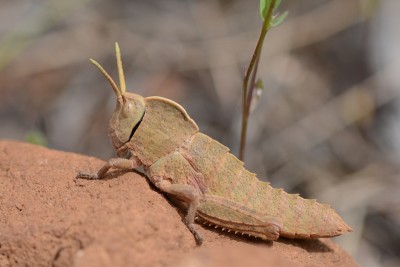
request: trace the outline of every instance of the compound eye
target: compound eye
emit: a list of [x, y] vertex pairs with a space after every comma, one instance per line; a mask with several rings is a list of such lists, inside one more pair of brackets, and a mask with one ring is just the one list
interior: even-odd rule
[[124, 105], [123, 112], [124, 117], [128, 117], [132, 115], [131, 114], [133, 109], [133, 107], [131, 103], [127, 103]]

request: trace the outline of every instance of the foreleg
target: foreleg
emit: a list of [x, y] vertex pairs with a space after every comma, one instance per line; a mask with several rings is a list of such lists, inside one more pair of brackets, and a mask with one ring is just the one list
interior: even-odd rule
[[77, 178], [90, 179], [100, 179], [104, 178], [109, 169], [113, 168], [117, 169], [126, 170], [131, 170], [140, 166], [142, 164], [141, 163], [137, 157], [131, 157], [130, 159], [120, 158], [113, 158], [107, 161], [104, 166], [100, 168], [98, 172], [94, 174], [89, 173], [85, 173], [79, 172], [76, 177]]

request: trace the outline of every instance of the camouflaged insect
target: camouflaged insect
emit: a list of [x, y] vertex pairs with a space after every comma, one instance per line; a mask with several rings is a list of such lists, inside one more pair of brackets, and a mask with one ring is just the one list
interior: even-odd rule
[[117, 97], [117, 105], [110, 122], [109, 134], [119, 157], [111, 159], [95, 174], [78, 173], [78, 178], [95, 179], [102, 179], [110, 168], [123, 169], [132, 169], [143, 166], [148, 179], [158, 188], [187, 207], [186, 224], [198, 243], [202, 242], [203, 238], [194, 225], [195, 220], [226, 230], [257, 237], [266, 240], [276, 240], [279, 236], [302, 239], [337, 236], [352, 230], [332, 208], [316, 201], [304, 199], [296, 194], [289, 194], [282, 190], [272, 188], [269, 183], [259, 181], [254, 174], [245, 169], [242, 162], [229, 152], [228, 148], [201, 132], [196, 124], [189, 116], [183, 107], [168, 99], [160, 97], [144, 97], [126, 91], [125, 81], [122, 66], [120, 50], [116, 43], [117, 62], [120, 84], [119, 89], [108, 73], [96, 61], [91, 60], [100, 70], [109, 82]]

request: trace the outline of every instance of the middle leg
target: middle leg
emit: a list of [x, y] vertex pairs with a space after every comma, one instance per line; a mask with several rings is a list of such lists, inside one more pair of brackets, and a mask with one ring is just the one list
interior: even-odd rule
[[157, 181], [156, 185], [159, 189], [166, 193], [170, 194], [177, 197], [182, 200], [189, 205], [185, 219], [185, 223], [190, 231], [194, 236], [198, 244], [201, 244], [203, 242], [203, 238], [202, 234], [197, 231], [194, 225], [194, 222], [197, 209], [199, 205], [200, 196], [197, 192], [194, 187], [190, 185], [178, 184], [172, 184], [166, 180], [162, 180], [158, 182]]
[[183, 156], [178, 152], [174, 152], [160, 159], [152, 165], [150, 167], [147, 173], [150, 180], [162, 191], [188, 204], [188, 209], [185, 218], [185, 223], [194, 236], [198, 244], [202, 243], [203, 239], [202, 235], [195, 229], [194, 222], [196, 214], [202, 195], [199, 183], [203, 182], [202, 175], [196, 172]]

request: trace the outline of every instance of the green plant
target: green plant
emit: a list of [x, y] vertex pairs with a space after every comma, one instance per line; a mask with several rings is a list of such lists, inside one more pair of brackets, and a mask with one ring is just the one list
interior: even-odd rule
[[239, 155], [239, 159], [243, 161], [244, 159], [244, 155], [246, 140], [247, 129], [249, 116], [251, 112], [251, 107], [252, 101], [255, 97], [259, 97], [259, 93], [254, 96], [254, 89], [258, 89], [260, 93], [263, 88], [263, 83], [261, 79], [256, 80], [259, 61], [264, 40], [267, 33], [271, 28], [279, 26], [284, 21], [288, 14], [288, 10], [281, 14], [275, 12], [280, 5], [282, 0], [260, 0], [260, 14], [263, 20], [264, 20], [259, 38], [250, 63], [246, 71], [243, 81], [242, 115], [242, 121], [240, 145]]

